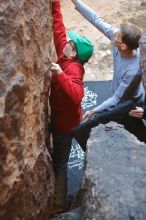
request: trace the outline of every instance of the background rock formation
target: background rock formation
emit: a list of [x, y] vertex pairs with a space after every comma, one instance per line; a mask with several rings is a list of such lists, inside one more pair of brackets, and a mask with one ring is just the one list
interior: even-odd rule
[[19, 220], [32, 219], [44, 219], [43, 214], [50, 207], [54, 186], [54, 180], [50, 156], [47, 147], [49, 147], [48, 120], [48, 97], [50, 85], [50, 80], [48, 66], [49, 61], [48, 56], [51, 57], [52, 51], [52, 37], [51, 4], [45, 0], [22, 0], [18, 1], [14, 0], [11, 1], [1, 0], [0, 7], [0, 219], [8, 220], [15, 219]]

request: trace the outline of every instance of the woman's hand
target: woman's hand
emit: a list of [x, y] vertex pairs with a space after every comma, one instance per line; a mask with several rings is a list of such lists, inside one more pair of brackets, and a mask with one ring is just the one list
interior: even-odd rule
[[144, 109], [140, 107], [136, 107], [136, 109], [135, 110], [131, 110], [129, 113], [129, 116], [131, 116], [135, 118], [140, 119], [143, 117], [144, 113]]

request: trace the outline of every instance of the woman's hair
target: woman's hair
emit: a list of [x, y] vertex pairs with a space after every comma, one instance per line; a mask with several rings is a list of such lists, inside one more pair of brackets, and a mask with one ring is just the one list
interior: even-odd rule
[[138, 48], [139, 46], [139, 41], [141, 37], [142, 33], [140, 29], [140, 28], [133, 24], [127, 23], [122, 23], [120, 26], [120, 30], [121, 34], [122, 42], [125, 43], [129, 50], [133, 50]]

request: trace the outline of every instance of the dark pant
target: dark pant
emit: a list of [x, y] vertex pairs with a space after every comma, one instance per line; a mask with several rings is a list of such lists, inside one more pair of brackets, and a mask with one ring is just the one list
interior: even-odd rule
[[92, 128], [100, 124], [100, 123], [104, 124], [109, 122], [110, 121], [114, 121], [119, 123], [123, 123], [124, 122], [124, 118], [126, 118], [130, 110], [135, 108], [136, 104], [135, 101], [131, 100], [127, 100], [129, 101], [124, 101], [119, 104], [117, 105], [119, 106], [114, 107], [110, 110], [106, 110], [100, 113], [95, 114], [92, 118], [85, 122], [84, 122], [78, 126], [77, 126], [72, 129], [72, 133], [75, 138], [78, 142], [84, 151], [86, 151], [86, 145]]
[[134, 118], [129, 116], [129, 117], [126, 118], [123, 122], [125, 129], [129, 131], [131, 133], [135, 135], [141, 142], [145, 142], [146, 144], [146, 127], [143, 121], [144, 120]]
[[67, 189], [67, 166], [69, 158], [71, 147], [72, 140], [72, 136], [70, 135], [61, 134], [57, 134], [53, 132], [53, 164], [56, 180], [56, 186], [55, 199], [55, 203], [59, 206], [64, 206], [66, 205]]

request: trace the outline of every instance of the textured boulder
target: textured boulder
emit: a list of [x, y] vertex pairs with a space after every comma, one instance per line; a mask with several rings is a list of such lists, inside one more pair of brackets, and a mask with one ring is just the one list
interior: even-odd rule
[[84, 179], [83, 184], [83, 199], [82, 204], [83, 208], [82, 213], [82, 219], [95, 220], [146, 220], [146, 145], [140, 142], [131, 134], [119, 125], [115, 123], [111, 123], [105, 126], [106, 125], [101, 125], [93, 129], [92, 130], [91, 137], [88, 142], [88, 148], [86, 162], [86, 167]]
[[0, 7], [0, 219], [8, 220], [15, 219], [19, 220], [38, 219], [45, 219], [44, 214], [48, 215], [54, 189], [54, 179], [51, 161], [48, 151], [49, 146], [48, 119], [48, 97], [50, 85], [50, 80], [48, 68], [49, 58], [52, 53], [52, 37], [51, 4], [47, 0], [29, 0], [11, 1], [1, 0]]

